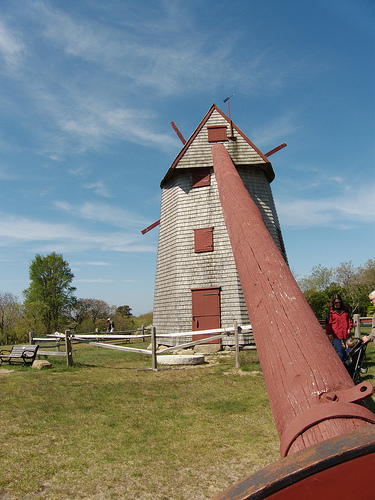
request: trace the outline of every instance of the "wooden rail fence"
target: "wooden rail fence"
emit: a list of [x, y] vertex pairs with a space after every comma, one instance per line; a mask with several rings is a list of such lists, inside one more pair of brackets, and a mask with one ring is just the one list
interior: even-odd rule
[[[39, 347], [38, 355], [45, 356], [65, 356], [69, 367], [73, 365], [73, 344], [83, 343], [102, 348], [138, 353], [152, 356], [152, 369], [157, 371], [157, 356], [163, 355], [210, 341], [219, 339], [229, 335], [234, 335], [235, 341], [236, 363], [236, 367], [239, 368], [239, 333], [251, 332], [251, 325], [246, 325], [238, 326], [237, 321], [235, 321], [232, 328], [222, 329], [200, 330], [199, 334], [206, 337], [193, 341], [185, 342], [166, 348], [157, 353], [158, 344], [157, 339], [177, 338], [180, 337], [184, 338], [195, 335], [197, 331], [157, 335], [155, 327], [143, 328], [132, 333], [133, 332], [118, 332], [110, 334], [96, 332], [92, 333], [75, 334], [68, 330], [64, 333], [56, 332], [45, 337], [36, 337], [33, 332], [29, 333], [29, 344], [44, 343], [48, 344]], [[151, 349], [142, 349], [105, 342], [123, 341], [128, 342], [132, 340], [140, 339], [144, 340], [151, 337]], [[61, 344], [64, 340], [64, 351], [60, 351]], [[145, 333], [148, 329], [150, 333]]]
[[[34, 335], [34, 331], [29, 333], [29, 344], [41, 343], [48, 345], [41, 345], [38, 351], [38, 356], [53, 356], [66, 357], [68, 367], [73, 365], [73, 344], [84, 343], [94, 346], [108, 349], [119, 350], [127, 352], [133, 352], [152, 356], [152, 369], [157, 371], [157, 355], [163, 355], [221, 338], [228, 335], [234, 335], [235, 340], [236, 366], [239, 369], [239, 350], [240, 350], [238, 337], [240, 333], [244, 333], [253, 331], [251, 325], [246, 325], [238, 326], [235, 320], [233, 327], [228, 329], [216, 329], [199, 331], [199, 334], [207, 335], [203, 338], [198, 340], [186, 342], [169, 347], [157, 353], [158, 339], [178, 338], [180, 337], [184, 338], [192, 336], [198, 332], [195, 331], [157, 335], [155, 327], [143, 327], [139, 330], [122, 332], [121, 331], [111, 334], [97, 332], [80, 334], [75, 334], [68, 330], [64, 333], [56, 332], [45, 337], [38, 337]], [[132, 340], [140, 339], [144, 342], [147, 338], [151, 338], [151, 349], [142, 349], [114, 344], [105, 342], [123, 341], [128, 343]], [[372, 317], [361, 317], [357, 314], [354, 314], [353, 319], [356, 339], [361, 337], [361, 327], [371, 326]], [[319, 322], [324, 327], [325, 323], [325, 319], [320, 319]], [[256, 349], [256, 345], [250, 348]]]
[[[361, 338], [361, 332], [360, 328], [363, 327], [371, 327], [372, 321], [372, 317], [362, 317], [358, 314], [354, 314], [353, 317], [353, 322], [354, 334], [355, 338]], [[322, 318], [318, 320], [324, 329], [325, 327], [325, 318]]]

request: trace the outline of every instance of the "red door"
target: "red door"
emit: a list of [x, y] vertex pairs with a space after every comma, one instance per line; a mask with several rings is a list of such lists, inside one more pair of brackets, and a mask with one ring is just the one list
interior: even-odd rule
[[[202, 289], [192, 289], [192, 331], [206, 330], [220, 328], [221, 324], [220, 317], [220, 288], [206, 288]], [[193, 340], [198, 340], [204, 338], [205, 334], [193, 335]], [[207, 341], [207, 343], [221, 343], [220, 339], [212, 341]]]

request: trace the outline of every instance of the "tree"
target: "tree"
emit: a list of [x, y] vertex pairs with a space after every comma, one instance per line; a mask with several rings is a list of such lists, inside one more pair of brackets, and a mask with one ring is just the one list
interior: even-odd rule
[[351, 261], [349, 262], [342, 263], [334, 270], [334, 274], [338, 283], [340, 284], [343, 298], [352, 314], [359, 314], [366, 317], [369, 304], [368, 295], [375, 287], [375, 260], [369, 259], [364, 266], [354, 267]]
[[375, 260], [369, 259], [364, 266], [354, 267], [351, 261], [341, 263], [335, 268], [329, 269], [321, 265], [313, 267], [311, 275], [300, 279], [298, 283], [314, 313], [320, 318], [324, 316], [324, 309], [327, 310], [329, 302], [335, 293], [339, 293], [342, 297], [344, 302], [348, 307], [351, 314], [359, 313], [362, 317], [368, 315], [368, 309], [369, 305], [368, 294], [375, 289]]
[[347, 262], [344, 262], [334, 269], [333, 273], [335, 277], [336, 282], [340, 285], [341, 289], [341, 294], [345, 303], [349, 308], [352, 314], [359, 313], [360, 311], [360, 301], [362, 292], [362, 288], [360, 283], [358, 279], [358, 269], [354, 267], [351, 261]]
[[318, 290], [314, 289], [306, 290], [304, 293], [306, 299], [317, 318], [325, 318], [327, 311], [329, 303], [331, 299], [335, 293], [340, 293], [341, 291], [340, 287], [336, 283], [332, 283], [332, 284], [323, 290]]
[[62, 255], [54, 252], [44, 257], [38, 253], [31, 262], [29, 269], [29, 277], [31, 282], [28, 288], [23, 292], [25, 300], [24, 303], [26, 315], [37, 313], [43, 324], [46, 333], [51, 333], [59, 329], [60, 324], [65, 321], [71, 309], [77, 301], [74, 295], [76, 288], [71, 285], [74, 275], [71, 270], [68, 263], [63, 259]]
[[358, 272], [358, 278], [359, 280], [366, 289], [370, 291], [367, 293], [369, 293], [375, 289], [375, 261], [374, 259], [370, 259], [361, 267], [359, 267]]
[[363, 297], [361, 302], [363, 309], [366, 309], [366, 313], [362, 313], [367, 316], [373, 316], [375, 311], [375, 307], [369, 304], [368, 297], [369, 293], [375, 290], [375, 259], [370, 259], [358, 270], [358, 278], [361, 283], [363, 287]]
[[0, 293], [0, 344], [6, 344], [13, 340], [13, 333], [15, 324], [20, 320], [21, 316], [21, 305], [19, 302], [17, 297], [10, 293]]
[[131, 310], [133, 310], [127, 305], [123, 305], [125, 306], [121, 306], [117, 307], [115, 313], [120, 315], [126, 317], [132, 316]]
[[313, 266], [310, 276], [299, 279], [298, 283], [303, 293], [308, 290], [323, 291], [330, 286], [332, 280], [333, 270], [319, 264], [318, 266]]
[[75, 324], [76, 331], [81, 333], [95, 330], [97, 328], [102, 331], [106, 328], [105, 320], [110, 316], [113, 311], [113, 307], [111, 307], [104, 301], [96, 299], [87, 299], [79, 298], [71, 312], [71, 317]]

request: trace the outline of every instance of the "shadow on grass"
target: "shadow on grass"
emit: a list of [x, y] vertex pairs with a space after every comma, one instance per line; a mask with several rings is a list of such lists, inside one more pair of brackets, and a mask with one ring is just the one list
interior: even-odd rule
[[365, 402], [366, 407], [375, 414], [375, 401], [373, 400], [374, 399], [370, 397], [366, 399]]

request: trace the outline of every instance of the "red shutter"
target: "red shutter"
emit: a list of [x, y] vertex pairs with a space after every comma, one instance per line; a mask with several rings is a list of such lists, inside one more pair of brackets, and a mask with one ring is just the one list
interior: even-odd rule
[[221, 142], [226, 141], [228, 140], [227, 135], [227, 130], [225, 125], [223, 126], [215, 126], [207, 127], [208, 137], [208, 142]]
[[195, 253], [213, 251], [213, 227], [209, 227], [211, 228], [194, 229], [194, 249]]
[[192, 187], [195, 188], [205, 186], [209, 186], [210, 184], [210, 168], [198, 168], [192, 170]]

